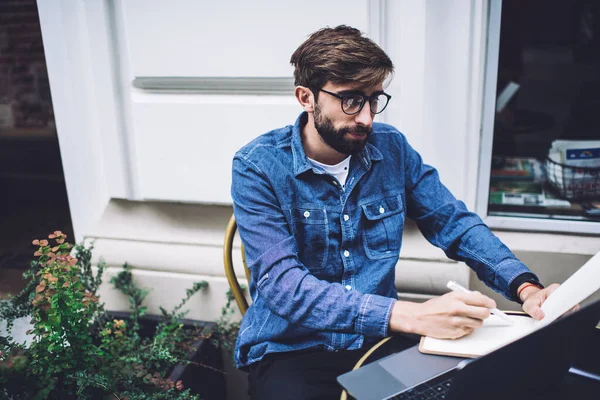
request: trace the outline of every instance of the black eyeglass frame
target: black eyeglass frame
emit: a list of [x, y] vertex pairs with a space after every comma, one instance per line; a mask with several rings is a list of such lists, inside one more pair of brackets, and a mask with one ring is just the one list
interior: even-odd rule
[[[319, 90], [339, 99], [341, 108], [343, 112], [347, 115], [354, 115], [359, 114], [362, 110], [367, 101], [369, 101], [369, 107], [372, 103], [371, 100], [381, 95], [385, 96], [387, 100], [386, 103], [381, 110], [374, 113], [370, 107], [371, 113], [375, 114], [379, 114], [384, 111], [388, 104], [392, 96], [382, 91], [370, 96], [365, 95], [360, 93], [354, 93], [346, 95], [341, 95], [322, 89]], [[344, 100], [349, 97], [362, 97], [362, 102], [357, 111], [352, 113], [349, 113], [344, 110]]]

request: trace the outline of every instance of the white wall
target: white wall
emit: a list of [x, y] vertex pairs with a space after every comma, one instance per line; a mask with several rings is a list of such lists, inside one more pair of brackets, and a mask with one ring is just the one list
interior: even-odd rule
[[[482, 0], [377, 0], [280, 2], [276, 0], [215, 2], [190, 0], [167, 4], [158, 0], [98, 1], [38, 0], [57, 126], [76, 238], [99, 237], [97, 253], [108, 255], [114, 266], [130, 260], [139, 279], [151, 286], [158, 285], [153, 302], [172, 301], [168, 287], [181, 289], [195, 277], [208, 277], [224, 290], [218, 251], [229, 212], [230, 165], [234, 151], [254, 137], [270, 129], [293, 123], [300, 109], [293, 98], [289, 56], [308, 34], [325, 25], [349, 24], [358, 27], [383, 46], [396, 64], [396, 75], [388, 90], [394, 97], [382, 118], [402, 130], [427, 162], [437, 167], [444, 182], [473, 209], [476, 201], [488, 3]], [[446, 260], [444, 254], [424, 241], [412, 225], [408, 226], [398, 275], [400, 288], [409, 293], [438, 293], [446, 272], [466, 279], [465, 268]], [[599, 238], [556, 234], [498, 232], [516, 250], [545, 255], [557, 253], [588, 256], [600, 249]], [[427, 267], [434, 279], [415, 280], [414, 272]], [[191, 244], [175, 240], [164, 232], [172, 232], [175, 236], [196, 235]], [[197, 317], [212, 318], [217, 308], [198, 312]], [[223, 294], [216, 291], [207, 299], [219, 305]], [[114, 308], [124, 304], [111, 292]], [[199, 262], [189, 261], [191, 248]], [[184, 228], [191, 220], [197, 229]], [[137, 216], [144, 209], [145, 219]], [[558, 263], [546, 268], [561, 268]]]
[[479, 129], [468, 120], [479, 113], [470, 104], [479, 97], [481, 81], [472, 71], [480, 64], [484, 36], [474, 28], [484, 22], [483, 8], [470, 0], [447, 2], [412, 0], [393, 1], [367, 0], [289, 3], [274, 0], [253, 2], [237, 1], [177, 1], [178, 8], [157, 0], [75, 2], [39, 0], [39, 7], [52, 91], [76, 236], [79, 240], [92, 227], [110, 198], [229, 204], [230, 164], [234, 151], [259, 134], [293, 122], [301, 110], [292, 96], [293, 81], [289, 58], [294, 49], [315, 29], [344, 23], [358, 27], [383, 46], [397, 65], [396, 78], [389, 89], [394, 98], [382, 119], [400, 127], [428, 162], [438, 167], [445, 182], [460, 197], [474, 205], [472, 171], [476, 170], [477, 156], [469, 150], [478, 144]]

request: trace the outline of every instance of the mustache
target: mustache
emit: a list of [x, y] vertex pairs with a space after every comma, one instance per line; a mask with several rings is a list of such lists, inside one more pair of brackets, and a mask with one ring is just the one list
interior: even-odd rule
[[338, 130], [338, 135], [342, 136], [348, 133], [353, 132], [363, 134], [370, 135], [372, 131], [372, 127], [362, 125], [358, 125], [354, 127], [345, 127]]

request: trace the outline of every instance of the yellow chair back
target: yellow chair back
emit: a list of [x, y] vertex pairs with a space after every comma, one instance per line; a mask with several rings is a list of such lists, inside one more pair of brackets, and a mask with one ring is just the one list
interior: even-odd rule
[[[224, 265], [226, 276], [231, 290], [237, 304], [242, 315], [244, 315], [249, 306], [246, 298], [235, 274], [233, 263], [233, 242], [237, 227], [235, 217], [233, 214], [229, 221], [226, 231], [223, 251]], [[245, 274], [248, 282], [250, 282], [251, 275], [246, 263], [244, 247], [242, 242], [241, 253]]]

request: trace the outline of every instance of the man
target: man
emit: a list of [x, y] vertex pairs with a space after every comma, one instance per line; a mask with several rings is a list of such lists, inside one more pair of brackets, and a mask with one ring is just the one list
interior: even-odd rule
[[349, 370], [371, 344], [388, 335], [403, 332], [442, 338], [459, 338], [480, 326], [496, 302], [481, 294], [449, 293], [421, 304], [397, 300], [394, 278], [405, 218], [414, 219], [429, 242], [443, 249], [450, 258], [466, 262], [488, 286], [510, 299], [523, 302], [523, 309], [535, 318], [543, 318], [540, 306], [557, 284], [544, 289], [537, 278], [494, 236], [477, 215], [473, 214], [440, 183], [436, 169], [425, 164], [403, 135], [391, 126], [373, 122], [374, 116], [384, 110], [391, 96], [384, 92], [384, 83], [393, 73], [393, 64], [384, 51], [354, 28], [340, 26], [316, 31], [292, 54], [291, 63], [295, 68], [295, 96], [304, 110], [294, 124], [262, 135], [241, 149], [234, 157], [232, 191], [234, 210], [252, 276], [250, 291], [253, 301], [242, 322], [235, 352], [236, 365], [249, 370], [249, 390], [253, 399], [338, 398], [341, 391], [334, 378]]

